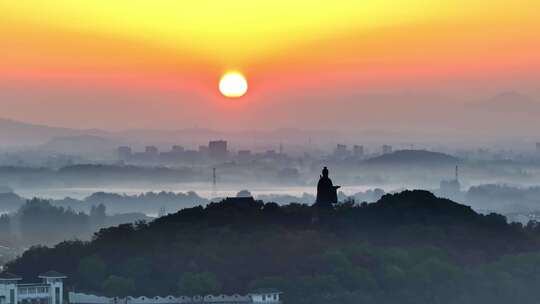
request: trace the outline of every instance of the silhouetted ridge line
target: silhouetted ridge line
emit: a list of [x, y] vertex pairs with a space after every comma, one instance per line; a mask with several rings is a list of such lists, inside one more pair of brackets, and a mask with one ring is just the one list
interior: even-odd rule
[[[246, 197], [228, 198], [216, 203], [184, 209], [147, 223], [126, 224], [100, 230], [90, 242], [70, 241], [59, 244], [53, 248], [33, 247], [7, 266], [8, 271], [30, 277], [53, 268], [67, 275], [66, 288], [77, 287], [77, 291], [113, 295], [122, 293], [136, 295], [175, 294], [196, 292], [239, 293], [265, 286], [272, 286], [284, 291], [285, 303], [327, 303], [325, 297], [341, 297], [351, 293], [371, 297], [377, 303], [393, 303], [406, 296], [406, 303], [431, 303], [432, 296], [422, 300], [407, 298], [410, 294], [423, 293], [426, 285], [467, 295], [474, 294], [470, 288], [482, 288], [477, 282], [498, 278], [493, 274], [502, 269], [521, 284], [532, 284], [511, 271], [515, 265], [503, 257], [533, 255], [522, 263], [533, 270], [540, 259], [534, 256], [540, 245], [540, 226], [508, 225], [504, 217], [496, 214], [482, 215], [463, 205], [437, 197], [426, 191], [416, 190], [385, 195], [375, 203], [340, 202], [325, 210], [305, 204], [279, 205]], [[438, 280], [422, 281], [433, 276], [445, 278], [458, 278], [465, 285], [445, 284]], [[319, 210], [319, 221], [312, 222], [313, 210]], [[490, 295], [492, 291], [486, 290], [481, 299]], [[489, 267], [494, 263], [503, 263], [497, 268]], [[119, 284], [124, 290], [115, 289]]]
[[370, 164], [398, 164], [421, 163], [439, 163], [443, 164], [448, 163], [455, 163], [459, 161], [459, 159], [453, 156], [446, 154], [438, 152], [434, 152], [423, 150], [399, 150], [397, 151], [375, 157], [374, 157], [363, 162]]

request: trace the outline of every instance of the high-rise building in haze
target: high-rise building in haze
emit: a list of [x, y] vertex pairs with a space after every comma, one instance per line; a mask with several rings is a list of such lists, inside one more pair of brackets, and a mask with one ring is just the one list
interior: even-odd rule
[[365, 152], [364, 151], [364, 146], [362, 145], [354, 145], [353, 148], [353, 156], [356, 158], [360, 158], [364, 157]]
[[159, 151], [157, 147], [153, 146], [146, 146], [145, 148], [145, 152], [147, 155], [148, 156], [157, 156], [159, 153]]
[[334, 157], [338, 159], [344, 159], [348, 157], [349, 155], [349, 151], [347, 150], [347, 146], [343, 144], [337, 144], [336, 148], [334, 151]]
[[183, 153], [185, 150], [186, 149], [182, 146], [178, 145], [174, 145], [171, 150], [171, 152], [179, 153]]
[[383, 154], [387, 154], [392, 153], [393, 149], [391, 145], [383, 145], [382, 148], [382, 152]]
[[217, 140], [215, 141], [210, 141], [208, 146], [209, 152], [209, 156], [212, 158], [218, 159], [222, 159], [226, 158], [228, 153], [227, 148], [227, 141], [221, 140]]
[[252, 159], [252, 154], [250, 150], [239, 150], [238, 153], [238, 160], [242, 162], [244, 162], [248, 161]]
[[122, 146], [117, 148], [117, 156], [119, 160], [123, 161], [127, 161], [131, 158], [132, 154], [132, 150], [131, 147], [126, 146]]

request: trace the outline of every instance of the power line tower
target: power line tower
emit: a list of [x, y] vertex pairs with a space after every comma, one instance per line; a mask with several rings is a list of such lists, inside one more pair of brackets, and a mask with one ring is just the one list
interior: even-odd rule
[[217, 182], [216, 169], [214, 166], [213, 170], [212, 179], [212, 190], [211, 199], [215, 198], [217, 195]]

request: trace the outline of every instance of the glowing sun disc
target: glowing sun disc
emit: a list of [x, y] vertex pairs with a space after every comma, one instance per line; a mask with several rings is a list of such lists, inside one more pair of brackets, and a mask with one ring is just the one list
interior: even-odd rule
[[229, 72], [224, 74], [221, 79], [219, 83], [219, 90], [223, 96], [231, 98], [237, 98], [243, 96], [247, 92], [248, 86], [246, 78], [242, 74], [238, 72]]

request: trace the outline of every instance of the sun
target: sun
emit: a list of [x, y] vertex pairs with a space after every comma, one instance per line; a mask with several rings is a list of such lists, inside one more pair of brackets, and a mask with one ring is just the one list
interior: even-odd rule
[[219, 83], [219, 90], [223, 96], [231, 98], [237, 98], [243, 96], [247, 92], [248, 88], [248, 84], [246, 78], [239, 72], [226, 72], [222, 77]]

